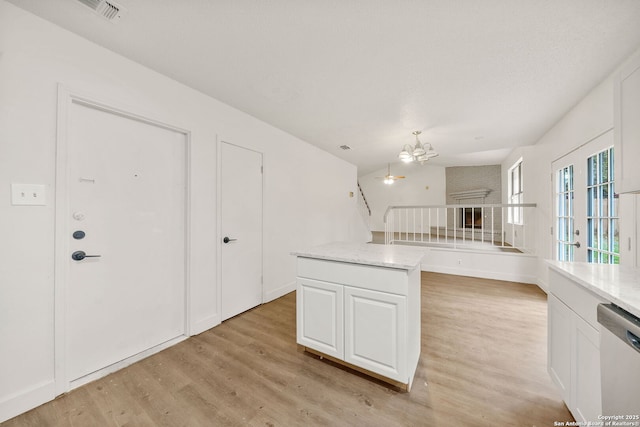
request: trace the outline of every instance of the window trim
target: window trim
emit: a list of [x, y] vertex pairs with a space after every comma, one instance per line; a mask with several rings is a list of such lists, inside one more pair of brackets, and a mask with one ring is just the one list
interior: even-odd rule
[[[507, 188], [508, 196], [508, 204], [520, 204], [524, 203], [524, 191], [522, 167], [523, 159], [521, 156], [508, 170], [508, 190]], [[523, 207], [510, 207], [508, 210], [508, 214], [507, 223], [515, 225], [524, 225], [524, 220], [523, 216], [524, 212]], [[516, 170], [517, 172], [517, 192], [514, 191], [514, 185]]]

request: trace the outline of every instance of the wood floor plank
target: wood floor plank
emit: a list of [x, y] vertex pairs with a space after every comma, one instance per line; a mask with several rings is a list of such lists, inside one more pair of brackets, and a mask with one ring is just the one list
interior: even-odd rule
[[299, 351], [296, 343], [295, 292], [237, 316], [212, 329], [117, 372], [84, 386], [4, 423], [2, 427], [45, 426], [270, 426], [324, 425], [401, 426], [490, 426], [499, 425], [552, 426], [555, 421], [573, 420], [546, 372], [546, 295], [533, 285], [430, 273], [422, 273], [422, 351], [411, 393], [403, 393], [367, 376]]

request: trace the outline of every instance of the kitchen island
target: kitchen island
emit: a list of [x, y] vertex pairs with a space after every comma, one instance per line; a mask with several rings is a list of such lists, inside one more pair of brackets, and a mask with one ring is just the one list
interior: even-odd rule
[[404, 246], [346, 243], [332, 243], [292, 253], [297, 259], [297, 343], [306, 351], [329, 359], [382, 380], [406, 391], [410, 390], [420, 355], [420, 265], [424, 253], [417, 248]]

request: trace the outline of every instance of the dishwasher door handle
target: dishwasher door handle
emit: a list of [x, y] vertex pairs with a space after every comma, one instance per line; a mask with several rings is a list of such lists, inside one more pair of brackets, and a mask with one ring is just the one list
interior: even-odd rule
[[627, 330], [626, 334], [627, 340], [636, 350], [640, 352], [640, 338], [631, 332]]
[[597, 319], [600, 324], [636, 351], [640, 353], [640, 319], [632, 314], [613, 304], [599, 304], [597, 308]]

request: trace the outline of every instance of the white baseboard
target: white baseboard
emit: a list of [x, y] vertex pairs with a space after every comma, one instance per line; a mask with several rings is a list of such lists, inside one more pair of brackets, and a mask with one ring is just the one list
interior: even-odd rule
[[36, 385], [28, 389], [9, 396], [0, 400], [0, 423], [10, 419], [56, 398], [55, 397], [55, 382], [51, 380]]
[[185, 335], [181, 335], [130, 357], [94, 372], [72, 381], [69, 384], [68, 391], [69, 391], [110, 374], [126, 367], [132, 364], [150, 356], [181, 342], [189, 338]]
[[539, 277], [538, 276], [536, 284], [541, 290], [547, 294], [548, 294], [549, 285], [546, 281]]
[[274, 300], [291, 292], [296, 290], [296, 282], [294, 281], [277, 288], [278, 289], [268, 291], [263, 294], [263, 303], [266, 303], [270, 301]]
[[216, 315], [209, 316], [203, 319], [193, 322], [190, 329], [189, 334], [190, 336], [194, 336], [199, 334], [207, 330], [219, 325], [221, 322], [221, 318], [220, 314], [214, 314]]

